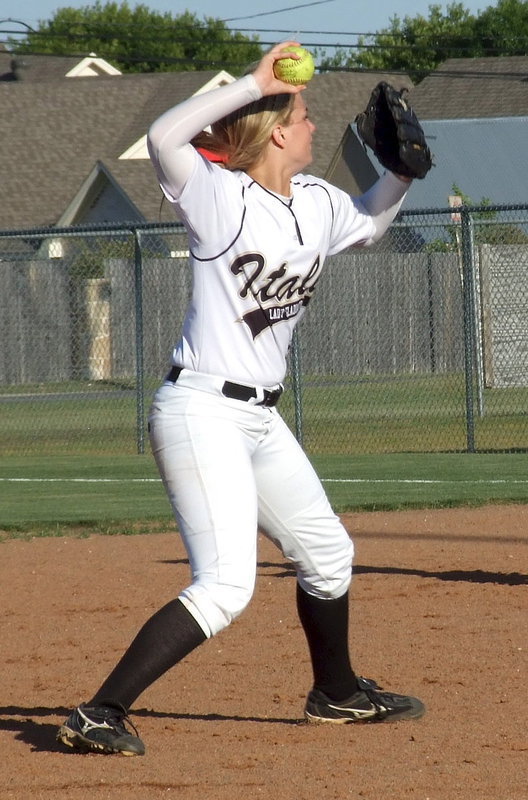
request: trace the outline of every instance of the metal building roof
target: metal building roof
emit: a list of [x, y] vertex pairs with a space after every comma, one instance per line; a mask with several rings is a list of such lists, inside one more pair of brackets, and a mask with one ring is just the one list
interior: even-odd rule
[[424, 180], [415, 180], [404, 204], [403, 209], [436, 208], [446, 208], [455, 185], [477, 205], [486, 197], [493, 204], [505, 204], [528, 203], [528, 116], [515, 117], [437, 120], [426, 120], [422, 122], [428, 144], [433, 155], [435, 164]]

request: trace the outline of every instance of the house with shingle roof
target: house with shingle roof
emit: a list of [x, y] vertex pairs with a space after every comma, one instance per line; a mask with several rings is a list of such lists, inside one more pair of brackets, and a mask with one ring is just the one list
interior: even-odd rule
[[[160, 198], [160, 192], [149, 158], [123, 157], [145, 134], [151, 121], [174, 103], [197, 92], [206, 84], [213, 86], [232, 78], [225, 73], [207, 72], [111, 75], [54, 79], [43, 81], [0, 82], [0, 102], [4, 112], [0, 117], [0, 170], [2, 177], [0, 188], [0, 228], [16, 229], [57, 225], [97, 165], [105, 165], [103, 173], [123, 176], [123, 165], [128, 166], [126, 185], [119, 193], [115, 211], [109, 203], [105, 203], [107, 221], [156, 221]], [[68, 224], [104, 221], [97, 210], [97, 197], [92, 193], [89, 208], [78, 199], [78, 208]]]
[[465, 58], [446, 60], [410, 91], [409, 100], [420, 119], [463, 119], [498, 118], [528, 116], [528, 56], [513, 56], [509, 57]]
[[[0, 153], [0, 228], [7, 230], [106, 222], [174, 222], [173, 210], [167, 204], [161, 205], [161, 193], [146, 150], [145, 138], [149, 125], [166, 109], [192, 95], [233, 80], [229, 73], [221, 71], [122, 74], [93, 54], [83, 60], [49, 56], [23, 56], [24, 67], [14, 65], [10, 53], [0, 51], [0, 102], [4, 112], [0, 117], [0, 136], [3, 144]], [[380, 80], [390, 80], [390, 75], [379, 73], [335, 73], [315, 75], [305, 94], [311, 117], [317, 128], [314, 144], [314, 161], [309, 171], [355, 193], [375, 174], [363, 148], [357, 153], [346, 145], [345, 134], [356, 114], [364, 108], [373, 87]], [[399, 82], [406, 87], [412, 87], [411, 80], [404, 76]], [[366, 175], [358, 181], [357, 176], [363, 171]]]
[[105, 60], [92, 53], [81, 59], [75, 56], [59, 56], [24, 54], [13, 54], [0, 45], [0, 82], [21, 81], [41, 82], [56, 79], [75, 77], [91, 77], [105, 74], [118, 76], [121, 72]]

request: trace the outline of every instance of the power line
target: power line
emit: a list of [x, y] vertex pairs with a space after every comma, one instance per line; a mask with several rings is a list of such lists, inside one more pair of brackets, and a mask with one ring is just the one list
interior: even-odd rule
[[223, 19], [222, 22], [228, 22], [246, 19], [251, 19], [264, 16], [272, 15], [285, 12], [318, 5], [323, 5], [336, 0], [318, 0], [315, 2], [311, 2], [289, 7], [279, 9], [272, 11], [260, 12], [250, 15]]
[[[337, 31], [303, 30], [297, 30], [296, 35], [340, 36], [349, 37], [374, 37], [382, 35], [384, 37], [393, 37], [402, 36], [402, 33], [385, 32]], [[278, 34], [291, 35], [291, 28], [282, 29], [278, 28], [237, 28], [227, 30], [234, 34]], [[27, 29], [35, 36], [57, 37], [59, 38], [74, 35], [67, 32], [53, 32], [49, 30], [36, 30], [27, 25]], [[1, 33], [27, 36], [27, 31], [25, 31], [7, 29], [0, 31]], [[129, 27], [132, 35], [138, 32], [134, 28], [134, 24], [119, 26], [120, 33]], [[151, 25], [149, 29], [155, 33], [167, 31], [165, 25], [158, 28]], [[181, 29], [197, 27], [194, 25], [188, 25], [177, 23], [174, 27]], [[23, 25], [27, 24], [16, 20], [10, 19], [0, 20], [0, 25], [7, 22], [13, 22]], [[142, 39], [146, 38], [142, 29], [141, 36]], [[325, 43], [329, 46], [334, 46], [334, 43]], [[273, 44], [278, 42], [274, 39]]]

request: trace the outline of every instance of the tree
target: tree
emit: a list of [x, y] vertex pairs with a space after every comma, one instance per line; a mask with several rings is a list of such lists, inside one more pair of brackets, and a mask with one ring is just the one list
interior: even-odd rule
[[443, 14], [441, 5], [429, 5], [429, 19], [419, 15], [414, 18], [407, 16], [402, 21], [397, 15], [391, 18], [389, 27], [370, 37], [358, 37], [358, 51], [351, 55], [339, 48], [333, 57], [322, 61], [322, 66], [328, 69], [346, 68], [407, 72], [416, 82], [433, 70], [443, 61], [450, 58], [508, 55], [525, 55], [528, 51], [528, 4], [523, 0], [499, 0], [495, 7], [490, 6], [476, 18], [460, 3], [451, 3]]
[[37, 30], [29, 33], [21, 42], [12, 42], [12, 49], [18, 53], [29, 53], [65, 55], [86, 55], [91, 52], [110, 61], [123, 72], [183, 71], [226, 68], [235, 74], [241, 73], [247, 64], [259, 59], [263, 52], [256, 36], [250, 39], [237, 32], [231, 32], [221, 20], [209, 17], [200, 22], [195, 14], [188, 12], [175, 16], [168, 13], [158, 13], [141, 4], [132, 9], [127, 2], [108, 2], [104, 5], [98, 0], [92, 5], [76, 9], [69, 7], [59, 9], [51, 20], [40, 22]]
[[486, 56], [503, 56], [526, 55], [528, 51], [528, 3], [524, 0], [499, 0], [496, 7], [489, 7], [476, 18], [474, 25], [474, 43], [475, 55]]

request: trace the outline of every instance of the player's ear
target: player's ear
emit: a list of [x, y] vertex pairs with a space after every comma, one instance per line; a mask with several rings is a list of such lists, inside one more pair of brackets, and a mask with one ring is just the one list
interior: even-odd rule
[[281, 126], [277, 126], [273, 129], [272, 136], [272, 140], [275, 145], [281, 148], [284, 148], [285, 137]]

